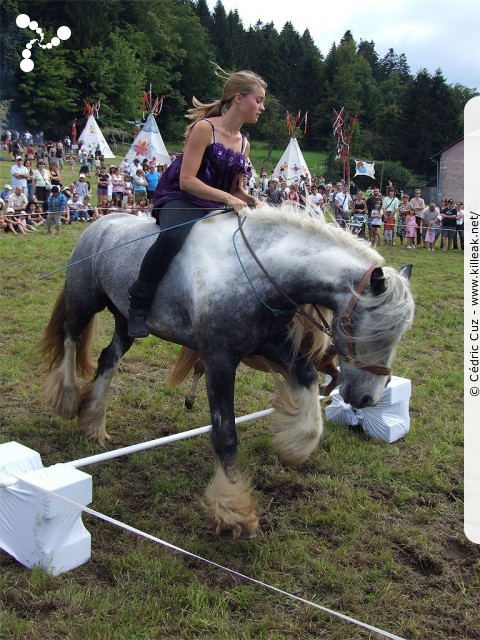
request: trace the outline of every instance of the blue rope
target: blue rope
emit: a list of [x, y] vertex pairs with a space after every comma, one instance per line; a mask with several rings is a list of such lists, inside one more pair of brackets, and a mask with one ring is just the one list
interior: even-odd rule
[[[253, 291], [260, 303], [276, 316], [281, 315], [287, 315], [291, 314], [291, 311], [285, 311], [271, 307], [260, 295], [256, 289], [247, 272], [243, 264], [239, 254], [237, 248], [235, 241], [235, 236], [239, 231], [238, 227], [233, 234], [232, 239], [233, 245], [237, 258], [245, 276]], [[245, 216], [240, 223], [242, 226], [246, 219]]]
[[66, 270], [71, 267], [79, 264], [85, 261], [96, 257], [111, 251], [128, 245], [137, 241], [175, 229], [189, 224], [193, 224], [198, 221], [205, 220], [233, 210], [229, 208], [228, 209], [220, 210], [202, 217], [163, 229], [162, 229], [114, 246], [71, 263], [44, 275], [38, 277], [38, 280], [43, 280], [61, 271]]

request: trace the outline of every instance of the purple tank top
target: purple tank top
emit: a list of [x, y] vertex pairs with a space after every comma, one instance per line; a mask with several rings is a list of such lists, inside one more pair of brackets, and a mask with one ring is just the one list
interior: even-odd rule
[[[206, 148], [197, 176], [201, 181], [210, 186], [225, 191], [229, 193], [234, 179], [238, 177], [238, 173], [249, 174], [252, 169], [246, 167], [245, 160], [241, 152], [236, 152], [230, 148], [226, 149], [222, 143], [215, 142], [215, 131], [212, 123], [207, 119], [212, 128], [212, 143]], [[168, 201], [181, 199], [203, 208], [219, 209], [224, 207], [223, 203], [202, 199], [180, 189], [180, 173], [183, 157], [182, 153], [167, 169], [162, 175], [156, 187], [153, 199], [154, 207], [160, 207]], [[245, 146], [245, 139], [242, 133], [242, 152]]]

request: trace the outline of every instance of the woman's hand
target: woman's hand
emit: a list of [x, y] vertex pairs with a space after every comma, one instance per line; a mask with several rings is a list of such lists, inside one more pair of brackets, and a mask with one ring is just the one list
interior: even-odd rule
[[250, 201], [249, 206], [251, 206], [254, 208], [259, 208], [264, 206], [264, 203], [258, 199], [252, 196], [251, 199], [251, 203]]
[[247, 203], [231, 194], [228, 194], [225, 200], [225, 206], [228, 207], [232, 208], [234, 212], [238, 213], [239, 212], [243, 209], [248, 206]]

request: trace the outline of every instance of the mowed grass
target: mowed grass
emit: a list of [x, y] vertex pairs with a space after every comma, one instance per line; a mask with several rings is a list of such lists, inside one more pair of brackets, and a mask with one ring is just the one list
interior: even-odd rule
[[[328, 422], [318, 450], [297, 470], [284, 469], [276, 460], [266, 419], [239, 426], [239, 457], [255, 488], [262, 531], [255, 540], [240, 543], [218, 538], [202, 507], [203, 493], [213, 471], [213, 460], [207, 435], [84, 468], [93, 478], [94, 494], [92, 508], [241, 573], [409, 639], [480, 639], [479, 610], [480, 552], [463, 534], [463, 375], [462, 352], [463, 318], [463, 255], [459, 252], [406, 251], [397, 246], [380, 248], [388, 264], [398, 267], [410, 261], [414, 265], [411, 285], [417, 307], [414, 328], [402, 339], [393, 373], [412, 380], [411, 429], [404, 439], [389, 445]], [[100, 640], [195, 639], [307, 639], [352, 640], [379, 637], [337, 618], [244, 581], [228, 573], [135, 536], [89, 516], [82, 517], [93, 538], [91, 561], [59, 577], [25, 568], [0, 551], [1, 638], [25, 640], [64, 639]], [[36, 348], [64, 279], [64, 271], [42, 280], [38, 278], [66, 264], [83, 225], [63, 227], [60, 236], [0, 234], [1, 275], [0, 318], [0, 442], [17, 441], [39, 452], [45, 466], [101, 452], [101, 448], [78, 434], [75, 423], [52, 416], [41, 401], [43, 370]], [[166, 372], [179, 348], [151, 337], [136, 343], [124, 358], [110, 390], [107, 421], [111, 449], [210, 424], [204, 385], [200, 385], [198, 403], [191, 413], [182, 407], [188, 382], [173, 390], [165, 385]], [[242, 415], [272, 406], [276, 388], [270, 376], [240, 367], [236, 390], [236, 415]], [[96, 355], [109, 341], [113, 324], [108, 313], [101, 313]], [[6, 184], [10, 162], [0, 163], [0, 183]]]

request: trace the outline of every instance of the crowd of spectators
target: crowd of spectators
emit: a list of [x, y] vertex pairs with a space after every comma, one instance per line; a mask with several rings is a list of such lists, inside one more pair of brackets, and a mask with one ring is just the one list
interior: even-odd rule
[[[151, 217], [153, 194], [159, 179], [166, 167], [153, 161], [135, 159], [131, 164], [125, 160], [119, 166], [110, 165], [108, 170], [99, 148], [90, 154], [80, 146], [74, 153], [69, 137], [56, 143], [40, 144], [35, 148], [30, 142], [17, 138], [15, 142], [15, 150], [10, 171], [10, 184], [5, 185], [0, 198], [0, 228], [17, 235], [25, 235], [30, 232], [34, 233], [39, 225], [44, 224], [47, 232], [51, 234], [53, 226], [58, 234], [63, 224], [90, 222], [108, 213], [124, 213], [141, 217]], [[80, 168], [78, 178], [68, 183], [64, 181], [64, 169], [66, 161], [71, 172], [75, 171], [77, 161]], [[4, 146], [10, 152], [14, 149], [10, 139]]]
[[351, 181], [348, 185], [344, 179], [334, 183], [321, 176], [308, 177], [301, 175], [288, 185], [282, 173], [268, 177], [262, 168], [258, 181], [253, 178], [245, 180], [244, 187], [261, 200], [273, 206], [278, 206], [287, 200], [307, 207], [313, 215], [321, 213], [332, 216], [338, 225], [367, 240], [373, 245], [399, 245], [406, 248], [414, 249], [421, 246], [433, 252], [436, 245], [444, 251], [460, 248], [463, 252], [464, 246], [464, 218], [463, 203], [458, 200], [443, 198], [440, 203], [425, 203], [419, 188], [411, 194], [399, 192], [393, 183], [388, 180], [384, 196], [377, 185], [373, 185], [363, 192]]
[[[153, 196], [157, 183], [166, 167], [154, 161], [134, 159], [130, 164], [126, 159], [119, 165], [107, 166], [99, 148], [89, 152], [80, 145], [75, 147], [68, 136], [62, 141], [34, 145], [31, 134], [27, 130], [22, 136], [10, 134], [10, 138], [4, 142], [4, 148], [9, 151], [13, 164], [11, 168], [11, 184], [6, 184], [0, 198], [1, 229], [20, 235], [35, 232], [38, 225], [44, 224], [49, 233], [54, 225], [58, 234], [62, 224], [90, 222], [109, 213], [126, 213], [143, 217], [151, 217]], [[330, 214], [339, 226], [367, 240], [372, 244], [400, 245], [410, 250], [422, 246], [433, 252], [437, 244], [445, 251], [464, 247], [464, 217], [463, 204], [458, 200], [443, 198], [439, 204], [425, 203], [419, 188], [411, 194], [399, 192], [389, 180], [383, 196], [376, 184], [363, 192], [351, 181], [348, 185], [344, 179], [334, 183], [321, 176], [300, 176], [288, 184], [282, 172], [268, 175], [263, 167], [258, 177], [254, 172], [244, 178], [244, 188], [260, 200], [274, 206], [280, 206], [285, 200], [306, 208], [313, 214]], [[67, 162], [71, 173], [79, 166], [78, 178], [65, 185], [63, 179], [64, 167]]]

